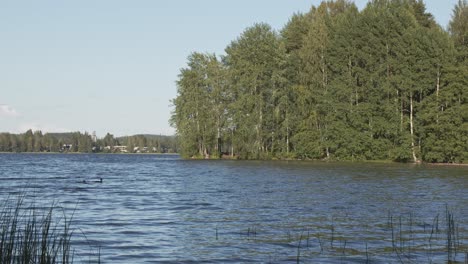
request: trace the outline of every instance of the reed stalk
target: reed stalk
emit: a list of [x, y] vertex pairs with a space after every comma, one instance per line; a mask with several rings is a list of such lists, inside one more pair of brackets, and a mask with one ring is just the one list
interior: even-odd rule
[[57, 263], [66, 264], [73, 263], [73, 252], [71, 249], [71, 240], [73, 232], [71, 228], [72, 216], [69, 219], [63, 210], [63, 217], [56, 213], [57, 206], [53, 203], [49, 208], [41, 209], [36, 208], [34, 202], [30, 204], [25, 204], [25, 195], [18, 197], [16, 203], [9, 198], [1, 203], [0, 212], [0, 263], [5, 264], [30, 264], [50, 264]]

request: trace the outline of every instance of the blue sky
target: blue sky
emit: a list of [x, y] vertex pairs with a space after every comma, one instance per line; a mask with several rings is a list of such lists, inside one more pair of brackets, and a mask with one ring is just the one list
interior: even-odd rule
[[[114, 0], [42, 1], [1, 0], [0, 5], [0, 132], [24, 133], [29, 128], [46, 132], [81, 131], [96, 132], [99, 137], [103, 137], [107, 131], [118, 136], [143, 133], [158, 134], [173, 134], [175, 130], [168, 125], [171, 109], [170, 100], [176, 96], [176, 81], [180, 68], [185, 67], [187, 55], [194, 51], [223, 54], [224, 48], [246, 28], [257, 22], [266, 22], [276, 29], [281, 29], [294, 12], [307, 12], [312, 5], [318, 5], [321, 1], [313, 0], [249, 0], [221, 1], [217, 0], [125, 1]], [[446, 27], [457, 0], [426, 0], [426, 6], [440, 24]], [[365, 5], [367, 0], [357, 0], [356, 3], [361, 10]]]

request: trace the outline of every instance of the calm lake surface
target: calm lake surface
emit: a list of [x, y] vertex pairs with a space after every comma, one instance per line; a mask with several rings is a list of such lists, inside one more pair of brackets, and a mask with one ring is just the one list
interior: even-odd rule
[[[182, 160], [177, 155], [92, 155], [0, 154], [0, 202], [26, 191], [29, 199], [45, 205], [55, 203], [70, 213], [75, 210], [73, 221], [76, 263], [95, 261], [95, 254], [100, 246], [101, 263], [114, 263], [296, 263], [298, 259], [302, 263], [409, 263], [445, 263], [447, 259], [446, 207], [454, 215], [458, 252], [455, 258], [464, 263], [468, 249], [468, 167], [433, 166], [400, 164], [243, 161], [204, 161]], [[100, 177], [104, 183], [95, 183]]]

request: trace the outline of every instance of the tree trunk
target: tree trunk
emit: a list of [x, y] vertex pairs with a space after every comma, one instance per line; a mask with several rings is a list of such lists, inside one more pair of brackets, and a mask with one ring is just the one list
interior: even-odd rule
[[204, 157], [205, 159], [209, 159], [210, 157], [210, 156], [206, 147], [204, 149]]
[[[271, 132], [271, 147], [270, 152], [273, 153], [274, 153], [274, 143], [275, 141], [274, 136], [274, 132]], [[268, 144], [265, 148], [267, 153], [268, 153]]]
[[198, 151], [200, 156], [203, 156], [202, 141], [200, 134], [200, 125], [198, 117], [199, 117], [198, 106], [198, 102], [196, 105], [196, 111], [195, 116], [197, 129], [196, 134], [197, 143], [198, 147]]
[[436, 108], [437, 106], [436, 113], [436, 124], [440, 123], [439, 122], [439, 98], [440, 82], [440, 67], [438, 67], [437, 76], [436, 93]]
[[222, 152], [221, 137], [220, 126], [218, 121], [217, 134], [217, 136], [216, 149], [218, 157], [220, 157]]
[[232, 128], [231, 133], [231, 157], [234, 157], [234, 131]]
[[259, 121], [257, 133], [257, 139], [259, 148], [259, 152], [264, 152], [264, 147], [262, 135], [263, 133], [262, 129], [263, 117], [263, 109], [262, 99], [264, 98], [260, 98], [259, 116]]
[[400, 116], [400, 132], [404, 131], [403, 130], [403, 125], [404, 113], [404, 109], [403, 94], [401, 97], [401, 101]]
[[413, 113], [413, 96], [411, 92], [410, 95], [410, 126], [411, 142], [413, 161], [416, 163], [418, 163], [418, 159], [417, 159], [415, 151], [414, 136], [414, 130]]

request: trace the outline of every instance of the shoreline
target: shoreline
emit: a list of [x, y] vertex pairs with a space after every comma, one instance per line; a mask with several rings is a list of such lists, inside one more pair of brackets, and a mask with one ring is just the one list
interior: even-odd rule
[[[302, 159], [264, 159], [266, 160], [258, 159], [240, 159], [228, 157], [218, 158], [202, 158], [193, 157], [189, 158], [180, 158], [186, 160], [221, 160], [228, 161], [226, 160], [235, 161], [265, 161], [282, 162], [286, 161], [301, 162], [312, 162], [347, 163], [365, 163], [388, 164], [407, 164], [418, 165], [439, 166], [462, 167], [468, 167], [468, 163], [439, 163], [421, 162], [417, 163], [411, 162], [400, 162], [388, 160], [358, 160], [354, 161], [348, 160], [324, 160]], [[73, 152], [0, 152], [0, 154], [22, 154], [45, 155], [57, 155], [64, 154], [62, 155], [74, 154], [81, 155], [85, 154], [106, 155], [175, 155], [173, 156], [180, 155], [179, 153], [105, 153], [101, 152], [97, 153]]]
[[437, 163], [423, 162], [425, 161], [419, 162], [401, 162], [389, 160], [353, 160], [355, 161], [349, 160], [335, 160], [313, 159], [255, 159], [237, 159], [236, 157], [232, 157], [228, 156], [229, 157], [213, 158], [194, 157], [186, 158], [181, 158], [187, 160], [223, 160], [230, 161], [228, 160], [235, 161], [265, 161], [282, 162], [286, 161], [303, 162], [317, 162], [340, 163], [365, 163], [388, 164], [400, 164], [417, 165], [440, 166], [451, 166], [468, 167], [468, 163]]
[[436, 166], [455, 166], [468, 167], [468, 163], [421, 163], [425, 165]]
[[90, 152], [91, 153], [81, 152], [0, 152], [0, 154], [25, 154], [44, 155], [56, 155], [65, 154], [63, 155], [72, 154], [86, 154], [105, 155], [180, 155], [177, 153], [106, 153], [100, 152], [96, 153]]

